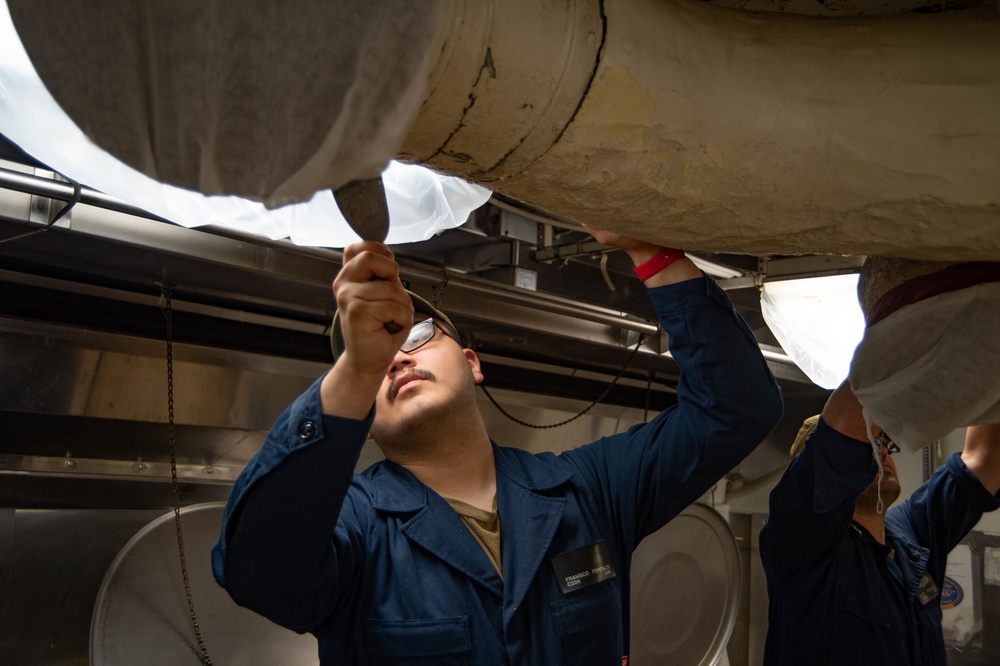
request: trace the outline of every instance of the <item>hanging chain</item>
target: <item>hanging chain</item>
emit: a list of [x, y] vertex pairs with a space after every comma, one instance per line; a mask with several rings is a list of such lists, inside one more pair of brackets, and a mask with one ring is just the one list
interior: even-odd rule
[[177, 476], [174, 405], [173, 376], [173, 326], [171, 301], [173, 285], [166, 282], [161, 284], [161, 306], [166, 322], [167, 389], [168, 413], [168, 429], [173, 509], [181, 571], [189, 614], [199, 648], [201, 662], [208, 666], [212, 666], [212, 662], [208, 654], [197, 618], [192, 597], [184, 547], [180, 516], [179, 486]]
[[610, 392], [622, 376], [631, 363], [636, 354], [645, 340], [644, 336], [640, 336], [638, 342], [627, 359], [624, 365], [618, 372], [614, 378], [600, 395], [584, 409], [575, 415], [563, 421], [557, 423], [545, 425], [540, 425], [528, 423], [517, 418], [506, 411], [494, 398], [483, 383], [480, 386], [487, 397], [492, 403], [504, 416], [518, 424], [527, 427], [537, 429], [549, 429], [563, 426], [581, 417], [597, 404], [601, 402]]
[[432, 286], [432, 304], [435, 308], [440, 309], [443, 296], [449, 282], [449, 276], [446, 268], [441, 266], [441, 273], [442, 277], [440, 282]]

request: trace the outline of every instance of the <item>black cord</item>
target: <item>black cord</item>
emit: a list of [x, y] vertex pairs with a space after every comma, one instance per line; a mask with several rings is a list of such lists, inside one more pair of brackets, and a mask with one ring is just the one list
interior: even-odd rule
[[59, 220], [71, 211], [76, 204], [80, 202], [82, 195], [82, 186], [77, 182], [66, 179], [74, 186], [74, 192], [72, 197], [47, 224], [40, 229], [36, 229], [20, 234], [0, 240], [1, 244], [28, 237], [48, 231]]
[[[505, 410], [495, 399], [484, 384], [479, 385], [486, 396], [499, 412], [509, 419], [522, 426], [537, 429], [546, 429], [560, 427], [569, 423], [581, 417], [606, 397], [622, 376], [645, 341], [644, 337], [640, 335], [638, 342], [627, 359], [624, 365], [605, 389], [602, 394], [575, 416], [555, 424], [543, 425], [530, 424], [517, 418]], [[432, 303], [434, 307], [439, 308], [449, 281], [449, 277], [446, 267], [441, 267], [442, 280], [437, 284], [432, 286], [433, 298]], [[652, 380], [652, 373], [647, 388], [647, 412], [648, 408], [649, 393]]]
[[82, 194], [82, 188], [79, 182], [73, 181], [68, 181], [74, 186], [74, 192], [71, 199], [53, 218], [49, 223], [47, 228], [53, 225], [68, 213], [80, 202]]
[[506, 411], [494, 398], [483, 383], [480, 387], [491, 402], [504, 416], [518, 424], [527, 427], [537, 429], [549, 429], [563, 426], [581, 417], [597, 404], [601, 402], [609, 393], [622, 376], [631, 363], [633, 359], [645, 340], [644, 336], [640, 336], [639, 340], [626, 361], [624, 365], [598, 398], [597, 398], [580, 412], [566, 420], [554, 424], [544, 425], [540, 425], [528, 423], [517, 418]]

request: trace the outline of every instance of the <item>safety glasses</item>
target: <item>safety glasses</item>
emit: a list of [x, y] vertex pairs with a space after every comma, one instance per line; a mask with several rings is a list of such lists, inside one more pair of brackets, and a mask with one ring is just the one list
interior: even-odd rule
[[899, 452], [902, 449], [890, 438], [888, 434], [882, 431], [880, 435], [875, 438], [879, 445], [886, 448], [889, 456]]
[[[433, 318], [429, 318], [419, 322], [414, 323], [407, 338], [400, 348], [400, 351], [409, 354], [414, 352], [427, 344], [434, 338], [439, 327], [436, 324]], [[442, 330], [448, 337], [454, 337], [445, 332]]]

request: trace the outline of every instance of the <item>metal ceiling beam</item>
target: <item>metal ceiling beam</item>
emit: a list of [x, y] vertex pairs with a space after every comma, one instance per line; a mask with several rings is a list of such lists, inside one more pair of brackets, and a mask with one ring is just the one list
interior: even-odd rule
[[[300, 247], [283, 240], [276, 241], [213, 227], [192, 229], [170, 224], [86, 188], [81, 191], [81, 203], [58, 223], [58, 234], [69, 233], [106, 244], [107, 262], [94, 257], [84, 258], [101, 271], [133, 271], [119, 279], [144, 280], [148, 286], [163, 278], [160, 267], [181, 260], [197, 264], [201, 274], [184, 285], [184, 294], [175, 296], [175, 308], [203, 311], [206, 302], [221, 299], [245, 305], [225, 313], [225, 308], [204, 314], [230, 319], [252, 317], [273, 308], [293, 318], [301, 316], [314, 322], [326, 319], [334, 307], [328, 286], [342, 263], [342, 253], [333, 249]], [[633, 314], [551, 294], [526, 290], [482, 278], [445, 271], [422, 262], [400, 259], [401, 277], [419, 285], [413, 289], [426, 292], [447, 280], [449, 309], [476, 321], [499, 322], [528, 331], [542, 331], [608, 347], [624, 348], [634, 344], [625, 333], [657, 338], [657, 325]], [[30, 221], [28, 196], [49, 196], [63, 201], [73, 196], [73, 185], [0, 168], [0, 216], [28, 228], [44, 226]], [[0, 255], [17, 252], [43, 262], [45, 249], [52, 247], [56, 238], [49, 236], [43, 244], [21, 247], [27, 240], [0, 245]], [[119, 269], [116, 265], [122, 245], [136, 250], [127, 253], [131, 260], [137, 255], [147, 256], [146, 275], [135, 276], [133, 264]], [[248, 289], [243, 274], [271, 287], [271, 294], [263, 295]], [[260, 324], [301, 330], [301, 326], [283, 324], [279, 317]], [[788, 366], [792, 361], [781, 354], [770, 354], [768, 361]], [[642, 351], [656, 353], [666, 349], [666, 340], [660, 340]], [[67, 283], [56, 287], [71, 291], [84, 287]], [[219, 283], [223, 275], [228, 283]]]

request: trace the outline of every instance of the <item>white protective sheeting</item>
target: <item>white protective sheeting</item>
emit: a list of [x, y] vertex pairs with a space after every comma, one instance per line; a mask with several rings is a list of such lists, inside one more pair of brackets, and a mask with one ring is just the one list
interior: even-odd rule
[[963, 426], [1000, 421], [1000, 316], [1000, 283], [991, 282], [939, 295], [905, 306], [868, 328], [855, 353], [849, 376], [851, 387], [869, 416], [900, 445], [916, 450]]
[[395, 154], [426, 96], [428, 77], [443, 38], [441, 24], [449, 9], [447, 0], [368, 0], [293, 0], [279, 4], [268, 0], [171, 0], [94, 0], [78, 7], [56, 0], [7, 1], [12, 19], [34, 65], [59, 103], [89, 137], [101, 137], [101, 147], [152, 178], [208, 194], [236, 194], [274, 206], [309, 200], [314, 192], [378, 174]]
[[[185, 227], [217, 225], [275, 239], [288, 238], [299, 245], [341, 247], [358, 239], [342, 216], [329, 190], [317, 193], [310, 201], [269, 210], [262, 204], [234, 196], [208, 196], [158, 182], [129, 167], [92, 143], [55, 102], [40, 80], [18, 39], [5, 5], [0, 5], [0, 132], [28, 153], [70, 179], [92, 187]], [[424, 240], [445, 229], [463, 224], [471, 211], [483, 204], [491, 196], [488, 190], [420, 167], [392, 162], [384, 174], [391, 223], [387, 243], [395, 244]], [[384, 155], [375, 161], [384, 164]]]
[[765, 321], [784, 351], [813, 382], [824, 388], [831, 389], [837, 387], [847, 377], [852, 355], [864, 331], [864, 318], [857, 297], [858, 274], [770, 282], [764, 283], [761, 295], [761, 309]]

